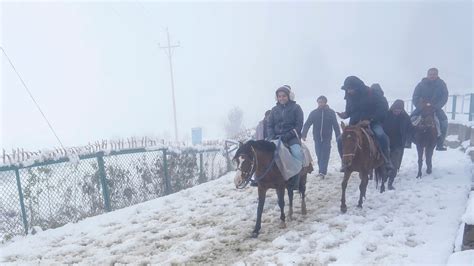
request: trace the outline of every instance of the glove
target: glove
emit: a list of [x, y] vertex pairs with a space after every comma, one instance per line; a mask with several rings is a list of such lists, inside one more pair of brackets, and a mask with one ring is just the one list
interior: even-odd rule
[[286, 133], [282, 136], [282, 140], [285, 142], [287, 142], [293, 138], [294, 138], [294, 134], [293, 131], [290, 131]]
[[363, 127], [366, 127], [370, 125], [370, 121], [368, 120], [363, 120], [359, 122], [359, 125]]
[[342, 119], [345, 119], [349, 117], [347, 115], [346, 112], [341, 112], [343, 113], [337, 112], [336, 112], [338, 116]]

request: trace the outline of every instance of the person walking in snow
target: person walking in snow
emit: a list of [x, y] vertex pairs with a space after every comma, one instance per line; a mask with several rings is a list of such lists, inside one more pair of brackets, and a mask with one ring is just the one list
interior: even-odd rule
[[390, 155], [391, 159], [394, 169], [388, 172], [388, 190], [394, 190], [393, 183], [401, 164], [403, 157], [405, 145], [407, 138], [413, 131], [413, 127], [410, 120], [409, 116], [404, 109], [404, 100], [397, 99], [392, 105], [389, 110], [384, 120], [383, 125], [384, 130], [388, 136], [390, 141]]
[[322, 178], [326, 177], [329, 160], [331, 148], [331, 142], [334, 129], [334, 132], [337, 139], [341, 134], [335, 111], [331, 109], [327, 103], [327, 98], [324, 96], [320, 96], [317, 100], [318, 107], [310, 113], [303, 127], [302, 138], [305, 142], [310, 127], [312, 127], [314, 144], [315, 144], [315, 150], [318, 162], [319, 172], [319, 177]]

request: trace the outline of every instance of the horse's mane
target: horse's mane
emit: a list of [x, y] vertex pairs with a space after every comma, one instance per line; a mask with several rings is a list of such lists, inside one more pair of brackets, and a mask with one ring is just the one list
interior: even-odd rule
[[271, 153], [275, 151], [276, 149], [276, 145], [272, 142], [263, 140], [253, 141], [255, 140], [251, 140], [247, 142], [247, 143], [256, 149], [259, 150], [266, 152], [270, 152]]

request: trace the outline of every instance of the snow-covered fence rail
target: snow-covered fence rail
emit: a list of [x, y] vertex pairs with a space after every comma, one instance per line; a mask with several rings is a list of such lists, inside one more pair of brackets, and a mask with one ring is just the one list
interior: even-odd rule
[[219, 177], [231, 170], [228, 148], [223, 144], [219, 146], [177, 148], [163, 147], [152, 149], [148, 148], [130, 149], [114, 151], [101, 151], [90, 154], [83, 154], [76, 157], [62, 157], [0, 167], [0, 241], [5, 241], [17, 235], [24, 235], [35, 231], [58, 227], [70, 222], [75, 222], [84, 218], [129, 206], [166, 195]]
[[[467, 94], [454, 94], [448, 96], [448, 100], [446, 104], [443, 109], [447, 114], [449, 119], [453, 120], [462, 121], [474, 121], [474, 93]], [[413, 112], [414, 108], [415, 108], [413, 104], [411, 99], [405, 101], [405, 107], [407, 112], [409, 113]], [[390, 105], [393, 101], [389, 101]]]

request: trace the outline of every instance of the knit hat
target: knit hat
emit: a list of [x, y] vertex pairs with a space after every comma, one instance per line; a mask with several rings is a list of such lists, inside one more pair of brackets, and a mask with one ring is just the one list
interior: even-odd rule
[[350, 88], [354, 89], [355, 90], [360, 90], [366, 87], [366, 86], [362, 80], [355, 76], [350, 76], [345, 79], [344, 84], [341, 88], [342, 90], [346, 90]]
[[393, 104], [391, 105], [390, 110], [399, 109], [404, 110], [404, 101], [400, 99], [396, 99], [398, 100], [395, 100]]
[[276, 90], [275, 95], [277, 101], [278, 101], [277, 96], [278, 98], [278, 92], [284, 92], [289, 98], [289, 100], [294, 101], [295, 96], [293, 92], [291, 91], [291, 87], [288, 85], [283, 85]]

